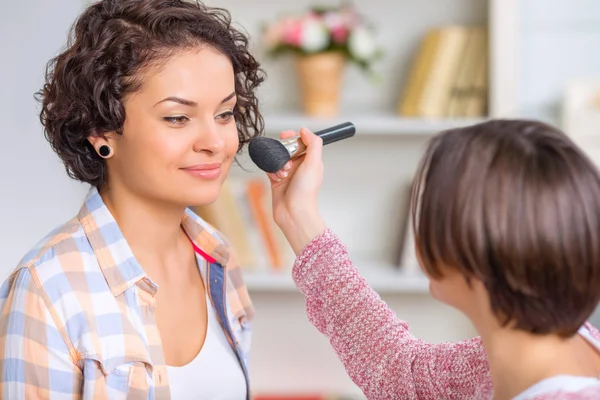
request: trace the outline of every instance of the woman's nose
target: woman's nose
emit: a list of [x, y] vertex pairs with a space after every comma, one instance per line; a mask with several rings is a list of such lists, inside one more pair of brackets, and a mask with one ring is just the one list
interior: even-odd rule
[[198, 152], [207, 151], [213, 153], [217, 153], [223, 150], [225, 144], [223, 137], [220, 133], [216, 124], [213, 120], [211, 123], [204, 124], [198, 133], [196, 141], [194, 143], [194, 151]]

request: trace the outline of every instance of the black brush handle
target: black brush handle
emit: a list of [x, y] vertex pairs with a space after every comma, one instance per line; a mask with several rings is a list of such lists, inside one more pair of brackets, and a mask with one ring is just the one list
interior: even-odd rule
[[349, 122], [344, 123], [340, 124], [330, 127], [314, 132], [317, 136], [321, 137], [323, 141], [323, 145], [325, 145], [354, 136], [356, 129], [353, 123]]

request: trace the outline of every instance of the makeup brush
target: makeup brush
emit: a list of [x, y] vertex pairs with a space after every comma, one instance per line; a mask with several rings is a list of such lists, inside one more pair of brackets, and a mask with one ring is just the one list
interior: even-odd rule
[[[266, 172], [273, 173], [278, 171], [291, 159], [297, 158], [306, 152], [306, 147], [299, 136], [280, 140], [266, 137], [256, 137], [249, 142], [249, 155], [253, 162], [262, 170]], [[316, 135], [321, 137], [324, 145], [354, 136], [356, 130], [354, 125], [350, 121], [314, 132]]]

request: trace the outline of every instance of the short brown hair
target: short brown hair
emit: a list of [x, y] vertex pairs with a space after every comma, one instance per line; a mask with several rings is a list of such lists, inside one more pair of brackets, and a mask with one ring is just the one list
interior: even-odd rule
[[89, 144], [88, 137], [114, 131], [120, 134], [126, 117], [122, 100], [129, 94], [139, 90], [142, 84], [137, 75], [145, 68], [156, 66], [168, 59], [174, 52], [203, 45], [210, 46], [228, 57], [233, 65], [237, 103], [234, 110], [240, 144], [240, 148], [253, 137], [263, 133], [263, 119], [259, 111], [255, 89], [264, 81], [264, 74], [255, 58], [250, 54], [247, 36], [234, 28], [227, 10], [205, 6], [199, 2], [176, 0], [103, 0], [89, 6], [78, 19], [72, 29], [67, 48], [47, 64], [45, 86], [35, 95], [42, 104], [40, 119], [45, 129], [45, 136], [63, 162], [70, 177], [99, 187], [107, 181], [105, 162]]
[[544, 123], [524, 120], [493, 120], [479, 124], [442, 132], [432, 139], [417, 171], [412, 190], [412, 216], [416, 247], [425, 271], [436, 279], [442, 277], [444, 268], [455, 268], [469, 280], [473, 277], [481, 280], [489, 292], [492, 310], [500, 319], [503, 325], [533, 333], [554, 333], [566, 337], [573, 335], [591, 314], [600, 300], [600, 178], [596, 167], [563, 132]]

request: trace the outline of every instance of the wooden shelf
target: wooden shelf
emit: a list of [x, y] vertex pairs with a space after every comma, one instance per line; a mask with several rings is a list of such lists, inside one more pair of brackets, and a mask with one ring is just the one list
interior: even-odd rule
[[443, 130], [483, 122], [486, 118], [427, 119], [413, 118], [406, 118], [390, 114], [356, 114], [350, 113], [331, 118], [319, 118], [306, 116], [301, 114], [287, 113], [273, 114], [265, 116], [265, 130], [268, 136], [276, 136], [284, 130], [298, 130], [304, 126], [314, 131], [343, 122], [349, 121], [354, 123], [357, 129], [357, 136], [370, 135], [431, 135]]
[[[361, 264], [357, 267], [373, 289], [379, 293], [429, 294], [429, 281], [424, 275], [410, 275], [397, 268], [390, 265], [373, 265]], [[291, 271], [287, 270], [279, 272], [245, 272], [244, 279], [249, 291], [254, 292], [291, 292], [298, 291], [291, 277]]]

